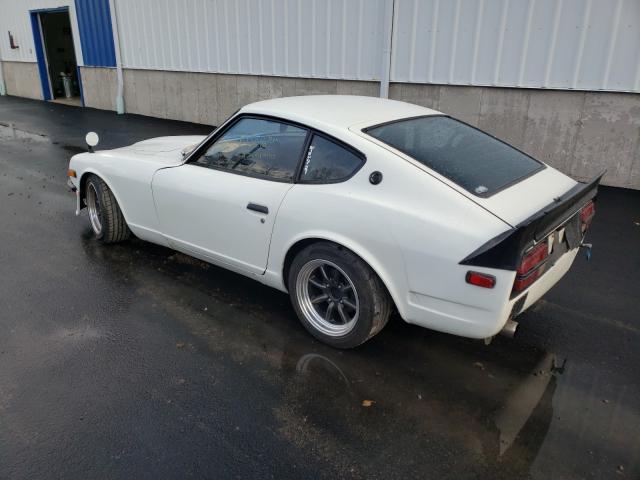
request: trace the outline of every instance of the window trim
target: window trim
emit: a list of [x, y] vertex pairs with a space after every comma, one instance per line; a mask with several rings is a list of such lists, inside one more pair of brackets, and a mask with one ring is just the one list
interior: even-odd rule
[[[438, 113], [440, 114], [424, 115], [406, 117], [385, 122], [362, 128], [361, 131], [365, 134], [388, 147], [397, 150], [426, 168], [460, 188], [466, 192], [468, 192], [477, 197], [484, 198], [489, 198], [498, 193], [534, 175], [547, 168], [547, 165], [516, 147], [497, 137], [462, 120], [453, 117], [449, 115]], [[436, 117], [442, 117], [449, 118], [480, 132], [507, 146], [512, 148], [518, 152], [536, 162], [539, 166], [530, 172], [515, 179], [490, 192], [480, 194], [466, 188], [445, 175], [418, 160], [405, 151], [395, 146], [389, 144], [370, 134], [369, 130], [390, 125], [397, 123], [425, 118], [433, 118]]]
[[[314, 185], [341, 183], [350, 179], [362, 169], [366, 162], [366, 155], [359, 150], [343, 141], [325, 132], [301, 123], [276, 116], [263, 114], [235, 112], [225, 123], [215, 130], [187, 156], [183, 165], [190, 164], [200, 167], [243, 176], [282, 183]], [[264, 175], [238, 171], [212, 166], [198, 165], [197, 161], [207, 149], [240, 120], [250, 118], [261, 120], [266, 120], [285, 124], [306, 130], [307, 135], [292, 179], [281, 179]], [[350, 176], [340, 180], [321, 182], [311, 182], [301, 181], [300, 177], [305, 157], [314, 135], [318, 135], [352, 152], [361, 159], [361, 164]]]
[[[189, 157], [184, 164], [192, 164], [196, 166], [243, 176], [282, 183], [295, 183], [301, 159], [306, 151], [304, 146], [307, 146], [311, 133], [309, 128], [298, 124], [274, 117], [250, 114], [240, 114], [233, 118], [213, 135], [199, 146]], [[274, 177], [262, 174], [242, 171], [232, 170], [226, 168], [208, 165], [203, 165], [196, 163], [209, 148], [229, 130], [238, 123], [246, 118], [251, 119], [264, 120], [288, 125], [305, 130], [306, 134], [301, 152], [294, 166], [292, 178], [288, 179]]]
[[[305, 154], [299, 167], [298, 175], [296, 179], [296, 183], [308, 185], [318, 185], [342, 183], [349, 180], [361, 170], [366, 162], [366, 157], [363, 153], [347, 144], [321, 132], [312, 132], [305, 149]], [[319, 180], [315, 181], [302, 179], [302, 171], [307, 153], [316, 135], [330, 142], [354, 155], [360, 160], [360, 164], [347, 176], [336, 180]]]
[[184, 157], [182, 165], [184, 165], [191, 162], [195, 155], [197, 155], [202, 149], [202, 145], [209, 145], [212, 138], [216, 137], [219, 131], [226, 129], [228, 124], [235, 119], [240, 110], [238, 109], [225, 120], [222, 124], [217, 126], [213, 126], [213, 130], [190, 152]]

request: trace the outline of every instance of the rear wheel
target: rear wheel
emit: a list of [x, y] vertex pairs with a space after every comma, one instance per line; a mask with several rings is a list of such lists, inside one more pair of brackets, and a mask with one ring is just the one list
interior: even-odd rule
[[311, 245], [300, 252], [293, 261], [289, 273], [288, 286], [294, 308], [305, 328], [319, 340], [337, 348], [352, 348], [361, 344], [379, 332], [388, 321], [392, 304], [389, 294], [379, 278], [371, 268], [352, 252], [332, 243], [320, 242]]
[[112, 192], [103, 180], [99, 177], [93, 174], [88, 177], [85, 188], [85, 196], [91, 227], [97, 239], [104, 243], [113, 243], [125, 240], [129, 238], [131, 234], [120, 208]]

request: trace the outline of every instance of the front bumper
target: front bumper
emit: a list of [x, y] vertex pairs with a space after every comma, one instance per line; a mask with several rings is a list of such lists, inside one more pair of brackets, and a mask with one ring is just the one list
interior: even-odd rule
[[80, 191], [78, 187], [74, 184], [71, 178], [68, 178], [67, 185], [68, 189], [69, 187], [70, 192], [74, 193], [76, 198], [76, 209], [75, 213], [77, 217], [80, 213], [82, 207], [81, 204], [81, 200]]

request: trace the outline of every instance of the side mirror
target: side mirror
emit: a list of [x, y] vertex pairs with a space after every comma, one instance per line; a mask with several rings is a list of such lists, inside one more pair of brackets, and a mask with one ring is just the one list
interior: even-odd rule
[[193, 144], [183, 148], [181, 152], [182, 156], [183, 159], [187, 157], [199, 144]]
[[93, 147], [97, 146], [99, 142], [99, 137], [97, 133], [93, 132], [88, 132], [86, 135], [85, 140], [88, 147], [88, 151], [92, 153], [93, 153]]

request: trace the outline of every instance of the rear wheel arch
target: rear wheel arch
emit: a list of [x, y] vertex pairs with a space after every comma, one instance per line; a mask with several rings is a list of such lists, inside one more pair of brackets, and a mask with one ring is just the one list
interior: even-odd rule
[[339, 249], [343, 249], [350, 252], [355, 255], [367, 265], [378, 277], [384, 286], [391, 300], [394, 310], [401, 313], [397, 306], [398, 304], [395, 293], [389, 288], [390, 282], [388, 276], [380, 273], [380, 269], [375, 267], [371, 262], [367, 260], [367, 255], [363, 255], [356, 249], [350, 248], [337, 241], [320, 237], [308, 237], [297, 241], [289, 247], [285, 256], [282, 269], [282, 277], [285, 288], [289, 290], [287, 283], [292, 263], [297, 254], [309, 246], [318, 243], [323, 243], [335, 245]]

